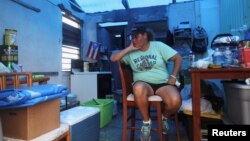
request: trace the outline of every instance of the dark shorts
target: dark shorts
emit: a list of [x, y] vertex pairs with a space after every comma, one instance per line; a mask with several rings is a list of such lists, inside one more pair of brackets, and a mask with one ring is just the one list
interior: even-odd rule
[[[133, 85], [137, 82], [143, 82], [149, 84], [152, 88], [155, 93], [156, 91], [157, 90], [162, 87], [164, 86], [171, 85], [166, 83], [154, 84], [143, 81], [137, 81], [132, 84]], [[173, 85], [172, 84], [172, 86], [173, 86]]]

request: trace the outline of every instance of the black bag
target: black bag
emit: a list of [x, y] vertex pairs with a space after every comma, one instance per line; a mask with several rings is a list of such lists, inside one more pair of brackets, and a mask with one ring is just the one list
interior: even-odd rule
[[217, 111], [217, 113], [222, 111], [223, 110], [224, 102], [223, 98], [218, 96], [216, 96], [215, 92], [214, 94], [214, 90], [212, 84], [213, 83], [209, 83], [203, 80], [201, 82], [201, 90], [204, 98], [210, 102], [212, 106], [212, 108], [216, 113]]
[[207, 51], [208, 41], [208, 37], [206, 32], [205, 29], [199, 26], [198, 27], [194, 29], [193, 34], [193, 38], [192, 51], [196, 53], [203, 53]]

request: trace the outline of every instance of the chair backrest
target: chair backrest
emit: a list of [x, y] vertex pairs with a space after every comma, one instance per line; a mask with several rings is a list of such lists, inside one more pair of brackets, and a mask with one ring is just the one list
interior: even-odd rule
[[132, 86], [133, 78], [133, 74], [132, 70], [129, 65], [126, 65], [126, 64], [122, 62], [118, 62], [118, 66], [121, 80], [122, 85], [122, 89], [123, 101], [126, 100], [127, 96], [132, 93]]
[[[33, 83], [32, 77], [32, 73], [30, 72], [15, 72], [11, 73], [1, 73], [0, 76], [0, 90], [2, 90], [6, 89], [7, 86], [11, 86], [11, 85], [16, 89], [20, 88], [21, 83], [22, 84], [26, 84], [29, 87], [31, 87]], [[20, 77], [24, 77], [24, 79], [20, 79]]]

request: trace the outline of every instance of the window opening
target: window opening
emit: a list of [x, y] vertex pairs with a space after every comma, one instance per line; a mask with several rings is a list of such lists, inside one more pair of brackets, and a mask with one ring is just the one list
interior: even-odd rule
[[63, 28], [62, 32], [63, 32], [62, 51], [62, 71], [71, 71], [71, 60], [74, 59], [80, 59], [81, 53], [81, 22], [74, 17], [72, 16], [66, 15], [65, 12], [62, 12], [63, 16], [62, 17]]

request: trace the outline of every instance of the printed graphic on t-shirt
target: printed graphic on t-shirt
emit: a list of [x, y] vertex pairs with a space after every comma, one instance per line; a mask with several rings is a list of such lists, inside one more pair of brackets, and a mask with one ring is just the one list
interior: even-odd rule
[[150, 54], [148, 55], [141, 56], [139, 57], [134, 59], [133, 61], [137, 69], [141, 71], [144, 71], [152, 69], [153, 67], [156, 63], [157, 59], [156, 55], [151, 54], [150, 56]]

